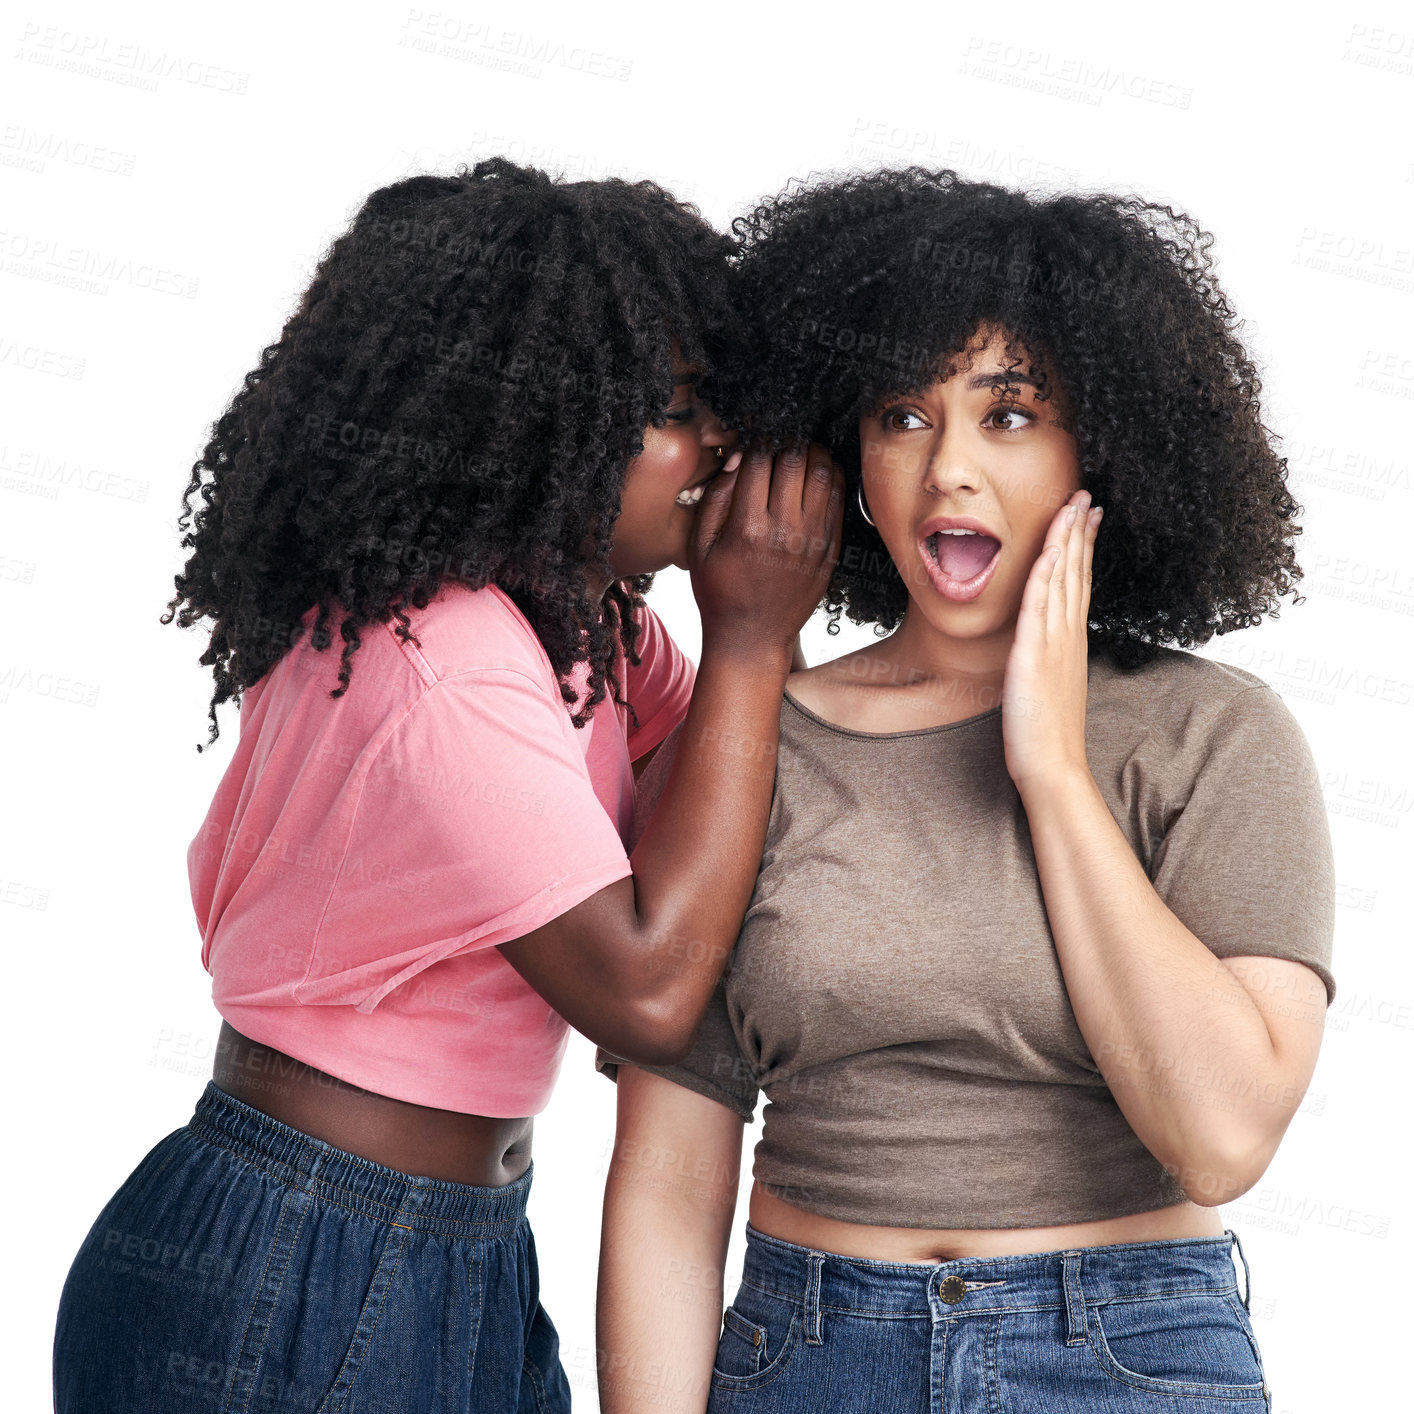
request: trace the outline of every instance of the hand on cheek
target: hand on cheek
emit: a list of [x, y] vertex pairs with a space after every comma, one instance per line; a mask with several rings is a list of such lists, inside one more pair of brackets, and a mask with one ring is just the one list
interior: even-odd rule
[[1013, 782], [1022, 793], [1089, 769], [1085, 749], [1085, 714], [1088, 679], [1088, 623], [1094, 545], [1103, 511], [1090, 508], [1090, 492], [1080, 489], [1058, 511], [1047, 532], [1045, 545], [1032, 567], [1023, 592], [1014, 640], [1007, 662], [1003, 694], [1003, 732], [1006, 763]]

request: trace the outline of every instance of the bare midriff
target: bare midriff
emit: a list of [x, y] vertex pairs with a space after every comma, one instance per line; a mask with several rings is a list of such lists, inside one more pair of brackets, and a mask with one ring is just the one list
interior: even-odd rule
[[1217, 1210], [1186, 1202], [1152, 1211], [1119, 1217], [1045, 1227], [978, 1229], [933, 1229], [856, 1224], [811, 1213], [791, 1205], [757, 1181], [750, 1192], [749, 1221], [757, 1231], [814, 1250], [881, 1261], [928, 1264], [967, 1258], [982, 1259], [1123, 1243], [1220, 1236], [1226, 1228]]
[[497, 1118], [427, 1107], [366, 1091], [245, 1036], [223, 1020], [212, 1077], [217, 1087], [270, 1117], [343, 1150], [410, 1175], [476, 1186], [499, 1187], [519, 1179], [531, 1162], [533, 1117]]

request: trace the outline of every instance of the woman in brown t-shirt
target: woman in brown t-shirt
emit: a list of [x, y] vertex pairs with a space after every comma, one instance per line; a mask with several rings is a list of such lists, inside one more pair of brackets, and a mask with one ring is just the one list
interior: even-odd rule
[[[1333, 861], [1317, 772], [1295, 718], [1261, 678], [1179, 649], [1256, 622], [1295, 582], [1293, 502], [1261, 421], [1257, 379], [1211, 271], [1203, 231], [1168, 208], [1103, 196], [1041, 199], [914, 168], [794, 188], [742, 221], [744, 295], [761, 343], [744, 392], [760, 428], [827, 441], [852, 482], [843, 553], [826, 604], [892, 635], [788, 680], [777, 759], [742, 742], [743, 769], [775, 769], [775, 796], [762, 869], [731, 967], [685, 1061], [665, 1068], [598, 1063], [619, 1081], [619, 1132], [606, 1195], [600, 1287], [601, 1396], [606, 1414], [652, 1409], [880, 1410], [1267, 1409], [1270, 1399], [1218, 1207], [1254, 1186], [1309, 1086], [1332, 989]], [[743, 1125], [761, 1088], [769, 1100], [755, 1162], [742, 1286], [723, 1314], [721, 1272], [735, 1203]], [[671, 770], [671, 739], [642, 785], [649, 795]]]

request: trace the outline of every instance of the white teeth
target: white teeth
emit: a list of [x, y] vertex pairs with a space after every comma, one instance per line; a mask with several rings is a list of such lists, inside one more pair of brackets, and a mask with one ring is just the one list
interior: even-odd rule
[[688, 507], [695, 505], [701, 500], [706, 488], [706, 483], [681, 491], [675, 499], [675, 503], [681, 506]]
[[935, 533], [941, 534], [956, 535], [976, 535], [980, 533], [971, 529], [949, 529], [941, 530]]

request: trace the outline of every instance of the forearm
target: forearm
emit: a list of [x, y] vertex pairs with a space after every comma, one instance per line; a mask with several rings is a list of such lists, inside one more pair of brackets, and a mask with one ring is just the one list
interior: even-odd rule
[[1234, 974], [1163, 904], [1088, 771], [1065, 776], [1022, 792], [1050, 927], [1076, 1019], [1094, 1059], [1128, 1121], [1148, 1149], [1177, 1176], [1193, 1200], [1210, 1204], [1230, 1200], [1256, 1181], [1301, 1100], [1258, 1008]]
[[697, 1414], [705, 1412], [722, 1317], [724, 1264], [734, 1203], [736, 1175], [724, 1173], [697, 1190], [661, 1160], [662, 1147], [634, 1152], [617, 1151], [606, 1187], [598, 1280], [597, 1331], [600, 1407], [604, 1414]]
[[632, 985], [672, 1030], [671, 1017], [683, 1019], [685, 1045], [730, 954], [753, 891], [764, 844], [774, 782], [782, 695], [791, 660], [790, 643], [773, 650], [742, 650], [705, 645], [692, 699], [656, 803], [631, 856], [641, 951]]

